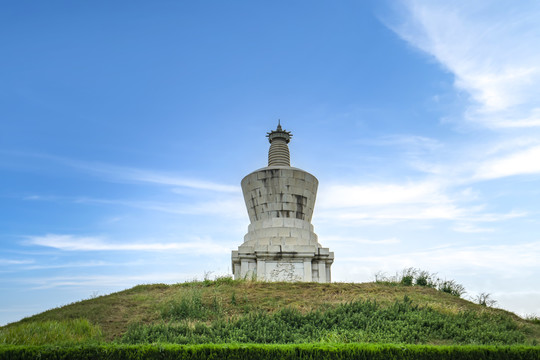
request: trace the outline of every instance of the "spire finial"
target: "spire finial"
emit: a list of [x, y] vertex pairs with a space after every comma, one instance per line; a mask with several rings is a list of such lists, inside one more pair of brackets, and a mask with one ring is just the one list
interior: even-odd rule
[[269, 152], [269, 158], [268, 166], [290, 166], [290, 159], [289, 150], [287, 145], [289, 142], [292, 135], [289, 131], [283, 130], [280, 123], [280, 119], [278, 119], [278, 125], [276, 130], [267, 133], [267, 136], [271, 145]]

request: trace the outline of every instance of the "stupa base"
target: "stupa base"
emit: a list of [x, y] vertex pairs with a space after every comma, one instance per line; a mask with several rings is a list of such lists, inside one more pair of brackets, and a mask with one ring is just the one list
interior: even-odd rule
[[324, 248], [313, 246], [287, 246], [271, 245], [258, 247], [248, 246], [240, 246], [238, 251], [232, 251], [232, 263], [234, 278], [274, 282], [278, 281], [295, 282], [312, 282], [327, 283], [331, 282], [331, 268], [334, 258], [334, 253], [330, 252], [328, 248]]

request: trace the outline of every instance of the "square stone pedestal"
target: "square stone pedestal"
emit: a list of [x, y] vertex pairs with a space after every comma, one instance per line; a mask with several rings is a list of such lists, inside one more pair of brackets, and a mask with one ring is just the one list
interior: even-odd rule
[[334, 255], [328, 248], [321, 248], [314, 246], [266, 246], [262, 247], [240, 246], [238, 251], [233, 251], [232, 256], [232, 266], [235, 279], [250, 279], [262, 281], [282, 281], [293, 282], [297, 281], [326, 283], [331, 282], [331, 264], [333, 263]]

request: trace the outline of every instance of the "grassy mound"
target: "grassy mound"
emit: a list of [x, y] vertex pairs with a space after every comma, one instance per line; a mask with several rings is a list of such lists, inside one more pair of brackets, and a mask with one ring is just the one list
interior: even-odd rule
[[200, 343], [249, 342], [253, 343], [368, 342], [436, 344], [524, 344], [535, 345], [540, 342], [540, 324], [522, 319], [506, 311], [478, 305], [450, 294], [427, 287], [388, 283], [337, 283], [327, 284], [305, 283], [271, 283], [233, 280], [224, 278], [213, 281], [209, 280], [172, 285], [140, 285], [121, 292], [82, 301], [36, 315], [0, 329], [0, 335], [23, 324], [39, 324], [47, 321], [60, 322], [75, 319], [85, 319], [102, 330], [104, 340], [134, 344], [139, 343], [167, 342], [196, 344]]

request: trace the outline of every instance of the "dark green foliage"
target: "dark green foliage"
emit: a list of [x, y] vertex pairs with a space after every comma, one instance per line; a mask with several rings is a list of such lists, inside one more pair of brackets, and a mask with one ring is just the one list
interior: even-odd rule
[[413, 268], [409, 268], [404, 270], [403, 270], [400, 283], [403, 285], [408, 286], [412, 286], [414, 281], [414, 279], [417, 274], [417, 270]]
[[411, 276], [405, 276], [401, 279], [401, 283], [406, 286], [412, 286], [414, 278]]
[[222, 312], [221, 300], [216, 297], [218, 296], [213, 296], [209, 304], [204, 304], [201, 293], [198, 289], [193, 289], [179, 300], [175, 300], [171, 301], [164, 306], [161, 311], [161, 315], [163, 319], [174, 320], [178, 321], [179, 320], [189, 319], [196, 320], [203, 320], [212, 319], [220, 316]]
[[537, 360], [540, 356], [540, 348], [516, 346], [510, 347], [476, 346], [434, 346], [354, 344], [327, 344], [267, 345], [246, 345], [234, 344], [220, 345], [207, 344], [203, 345], [182, 346], [178, 345], [141, 345], [135, 346], [109, 345], [78, 347], [18, 347], [12, 346], [0, 347], [0, 359], [20, 360], [35, 359], [48, 360], [75, 359], [84, 360], [107, 359], [111, 360], [152, 359], [188, 359], [192, 360], [215, 359], [255, 360], [260, 359], [288, 359], [292, 360], [303, 359], [331, 360], [338, 359], [361, 359], [384, 360], [388, 359], [419, 360], [473, 359], [478, 360]]
[[417, 270], [416, 274], [415, 283], [416, 285], [424, 287], [429, 287], [434, 288], [437, 286], [435, 278], [435, 274], [432, 274], [427, 271], [423, 270]]
[[[354, 342], [423, 344], [428, 343], [505, 345], [524, 343], [526, 338], [511, 318], [502, 315], [482, 314], [467, 311], [455, 314], [437, 312], [430, 308], [417, 306], [406, 296], [402, 301], [396, 301], [391, 307], [383, 307], [372, 301], [357, 301], [303, 314], [294, 309], [286, 308], [273, 314], [262, 312], [252, 312], [233, 321], [215, 320], [209, 323], [181, 321], [175, 323], [146, 325], [138, 324], [131, 326], [119, 342], [128, 344], [155, 343], [199, 344], [208, 343], [265, 343], [278, 344], [315, 342], [350, 343]], [[196, 317], [185, 313], [183, 319]], [[198, 314], [199, 308], [193, 309]]]
[[460, 297], [466, 292], [463, 286], [462, 285], [457, 283], [453, 280], [446, 280], [439, 282], [439, 283], [437, 287], [438, 290], [455, 296]]

